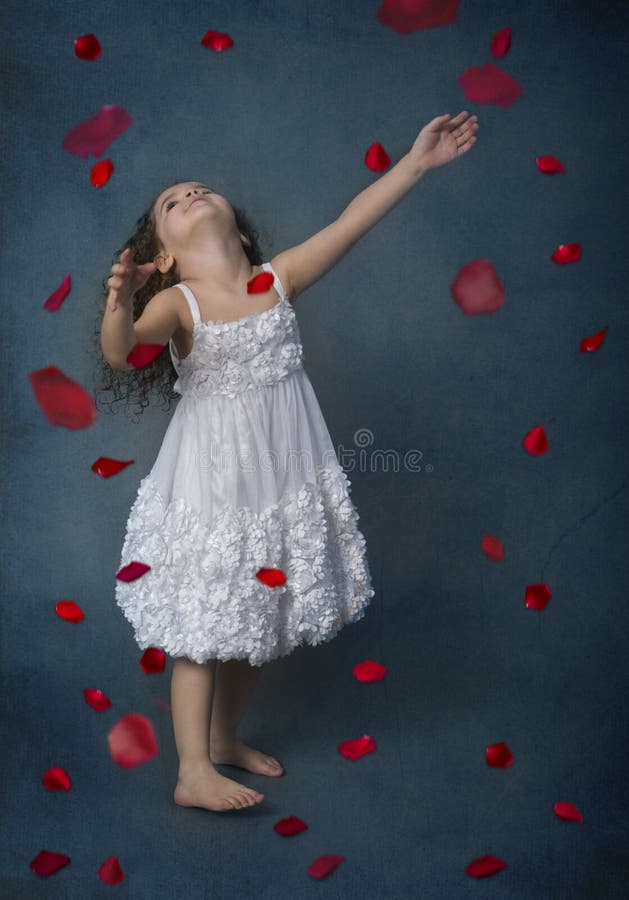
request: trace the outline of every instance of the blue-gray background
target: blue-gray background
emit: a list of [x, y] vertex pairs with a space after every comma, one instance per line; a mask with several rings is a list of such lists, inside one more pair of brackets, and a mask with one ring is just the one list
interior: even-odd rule
[[[627, 133], [628, 23], [626, 2], [462, 2], [455, 23], [402, 36], [378, 23], [376, 2], [29, 2], [5, 0], [2, 13], [2, 556], [2, 897], [110, 897], [96, 874], [103, 859], [117, 854], [126, 875], [119, 896], [391, 898], [621, 898], [628, 879], [627, 480]], [[323, 228], [378, 176], [363, 165], [366, 147], [379, 140], [396, 163], [432, 117], [465, 109], [479, 117], [479, 141], [463, 158], [426, 176], [337, 266], [296, 301], [307, 367], [339, 453], [365, 428], [374, 436], [366, 451], [418, 449], [431, 472], [347, 466], [377, 591], [365, 618], [325, 645], [305, 647], [267, 665], [241, 727], [240, 736], [282, 760], [287, 774], [277, 781], [230, 768], [222, 771], [266, 793], [261, 806], [229, 815], [173, 805], [177, 761], [169, 712], [154, 701], [168, 700], [172, 659], [162, 675], [144, 676], [130, 628], [114, 603], [113, 588], [125, 523], [139, 481], [151, 468], [173, 409], [149, 408], [136, 426], [121, 410], [78, 432], [50, 425], [33, 397], [27, 373], [53, 364], [91, 389], [94, 319], [111, 261], [153, 195], [176, 180], [207, 180], [261, 227], [266, 260]], [[134, 122], [102, 155], [114, 161], [113, 178], [97, 191], [88, 180], [93, 162], [62, 150], [65, 133], [109, 103], [121, 104]], [[490, 36], [507, 25], [514, 29], [511, 51], [497, 63], [522, 84], [525, 93], [508, 108], [471, 104], [457, 81], [467, 67], [491, 63]], [[448, 292], [459, 268], [476, 257], [490, 259], [506, 288], [506, 305], [495, 315], [467, 317]], [[152, 718], [161, 751], [151, 763], [125, 772], [110, 760], [106, 734], [121, 715], [134, 710]], [[43, 847], [71, 855], [71, 865], [41, 881], [28, 865]], [[467, 862], [489, 852], [510, 867], [482, 883], [465, 875]], [[375, 738], [377, 751], [352, 763], [336, 752], [337, 743], [365, 733]], [[324, 883], [311, 880], [306, 866], [324, 852], [348, 857]], [[524, 586], [547, 580], [553, 599], [541, 614], [524, 607]], [[104, 54], [92, 63], [74, 57], [73, 39], [90, 31], [99, 36]], [[89, 467], [100, 454], [136, 462], [113, 479], [100, 479]], [[550, 452], [533, 458], [520, 445], [525, 432], [540, 423], [548, 433]], [[388, 667], [381, 683], [359, 684], [351, 668], [367, 656]], [[507, 771], [486, 766], [484, 747], [505, 740], [516, 757]], [[48, 792], [41, 776], [52, 765], [65, 766], [73, 782], [70, 792]], [[292, 839], [278, 838], [272, 824], [289, 814], [302, 817], [310, 828]], [[582, 260], [560, 267], [548, 259], [558, 243], [582, 242]], [[76, 600], [87, 614], [79, 626], [62, 622], [53, 608], [63, 598]], [[229, 32], [236, 45], [219, 54], [199, 45], [207, 29]], [[41, 307], [68, 272], [73, 291], [54, 315]], [[583, 824], [561, 822], [552, 811], [556, 800], [572, 801], [585, 813]], [[82, 700], [85, 687], [100, 687], [114, 703], [99, 715]], [[505, 561], [490, 562], [479, 546], [486, 532], [504, 540]], [[543, 176], [534, 162], [553, 153], [567, 166], [566, 175]], [[581, 354], [579, 340], [609, 325], [600, 351]]]

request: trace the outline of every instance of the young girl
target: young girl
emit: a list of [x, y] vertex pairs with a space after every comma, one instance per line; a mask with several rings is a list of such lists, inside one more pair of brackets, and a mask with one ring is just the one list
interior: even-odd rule
[[[102, 354], [114, 370], [131, 371], [125, 359], [135, 343], [168, 343], [170, 355], [157, 358], [175, 367], [178, 403], [151, 471], [142, 479], [128, 519], [120, 567], [136, 560], [150, 565], [150, 571], [130, 582], [116, 581], [116, 601], [132, 626], [140, 649], [158, 645], [174, 658], [171, 687], [173, 727], [180, 764], [174, 802], [221, 812], [260, 803], [264, 795], [218, 773], [213, 765], [224, 763], [273, 777], [284, 773], [279, 761], [239, 741], [235, 732], [265, 662], [287, 654], [304, 642], [313, 645], [332, 639], [344, 625], [361, 619], [374, 593], [357, 513], [303, 360], [303, 351], [294, 306], [296, 297], [325, 274], [428, 171], [465, 153], [475, 143], [476, 118], [463, 111], [455, 118], [440, 115], [423, 128], [408, 154], [392, 169], [358, 195], [335, 221], [301, 244], [261, 264], [253, 234], [225, 197], [200, 182], [176, 183], [158, 195], [112, 269], [101, 333]], [[257, 576], [261, 569], [280, 569], [286, 581], [270, 585]], [[259, 293], [247, 288], [264, 271], [273, 277], [272, 285]]]

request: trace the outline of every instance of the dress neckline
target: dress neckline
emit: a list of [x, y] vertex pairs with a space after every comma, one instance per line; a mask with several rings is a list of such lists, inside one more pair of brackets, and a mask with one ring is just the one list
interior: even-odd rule
[[284, 295], [280, 295], [280, 299], [271, 307], [263, 311], [251, 313], [236, 319], [228, 320], [211, 320], [205, 321], [201, 320], [193, 323], [193, 331], [200, 327], [206, 327], [230, 325], [234, 325], [250, 319], [266, 315], [277, 309], [288, 299]]

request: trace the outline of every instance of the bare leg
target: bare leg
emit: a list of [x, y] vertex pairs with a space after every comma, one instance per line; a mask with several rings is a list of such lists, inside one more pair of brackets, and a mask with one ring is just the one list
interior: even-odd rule
[[264, 795], [217, 773], [208, 754], [209, 725], [212, 709], [215, 681], [216, 659], [200, 665], [182, 656], [174, 661], [171, 683], [171, 701], [173, 726], [179, 761], [179, 773], [174, 798], [179, 805], [200, 806], [217, 811], [253, 805], [262, 799]]
[[230, 659], [219, 663], [216, 671], [215, 684], [215, 694], [211, 711], [209, 750], [212, 762], [239, 766], [257, 774], [280, 775], [284, 772], [281, 764], [274, 758], [250, 747], [237, 738], [236, 731], [244, 713], [248, 702], [262, 674], [262, 666], [253, 666], [245, 659]]

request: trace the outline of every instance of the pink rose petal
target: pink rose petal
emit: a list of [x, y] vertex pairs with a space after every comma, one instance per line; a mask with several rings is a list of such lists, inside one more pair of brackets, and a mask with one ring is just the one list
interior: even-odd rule
[[45, 301], [43, 307], [44, 309], [53, 311], [58, 309], [61, 305], [71, 289], [71, 278], [69, 274], [66, 274], [63, 279], [60, 285]]
[[583, 822], [583, 816], [579, 809], [574, 804], [567, 802], [556, 802], [554, 805], [554, 813], [560, 818], [567, 821], [572, 821]]
[[562, 265], [577, 261], [581, 258], [581, 243], [571, 243], [569, 244], [562, 244], [558, 246], [551, 256], [551, 259], [558, 264]]
[[78, 623], [84, 619], [84, 614], [81, 608], [76, 602], [68, 600], [60, 600], [55, 605], [55, 611], [58, 616], [64, 620], [74, 623]]
[[399, 34], [405, 35], [420, 30], [449, 25], [456, 21], [458, 0], [402, 0], [385, 0], [376, 11], [376, 15], [381, 24], [391, 28]]
[[309, 866], [308, 873], [313, 877], [319, 879], [327, 877], [341, 862], [346, 860], [346, 857], [334, 854], [327, 854], [319, 857]]
[[98, 873], [99, 877], [104, 884], [113, 885], [121, 883], [124, 879], [124, 875], [118, 859], [116, 856], [112, 856], [103, 862], [99, 868]]
[[543, 426], [536, 426], [525, 435], [522, 443], [525, 449], [532, 455], [540, 455], [548, 451], [549, 445]]
[[519, 83], [494, 63], [488, 63], [483, 66], [471, 66], [458, 80], [468, 101], [479, 104], [491, 104], [503, 107], [508, 107], [523, 94], [523, 89]]
[[104, 478], [108, 478], [116, 474], [134, 462], [134, 460], [123, 461], [101, 456], [91, 465], [91, 470]]
[[375, 172], [380, 172], [385, 170], [391, 164], [391, 158], [384, 149], [380, 143], [374, 141], [367, 150], [365, 156], [365, 165], [371, 170]]
[[544, 583], [527, 585], [525, 591], [525, 604], [527, 608], [538, 610], [543, 610], [548, 604], [551, 597], [551, 592], [548, 585]]
[[166, 655], [163, 650], [155, 647], [150, 647], [145, 650], [140, 661], [140, 666], [146, 674], [152, 674], [164, 672], [166, 661]]
[[546, 174], [554, 174], [566, 172], [566, 170], [561, 162], [555, 157], [551, 155], [546, 155], [544, 156], [537, 157], [536, 162], [538, 170]]
[[481, 547], [484, 553], [491, 559], [495, 561], [501, 561], [504, 557], [504, 550], [503, 545], [499, 538], [487, 534], [483, 536], [481, 543]]
[[256, 578], [269, 587], [275, 587], [284, 585], [288, 579], [285, 574], [280, 568], [271, 568], [261, 567], [256, 573]]
[[489, 766], [497, 768], [506, 768], [513, 764], [514, 758], [510, 749], [506, 743], [501, 742], [486, 747], [486, 761]]
[[41, 850], [37, 855], [30, 863], [30, 867], [38, 876], [43, 877], [51, 875], [70, 863], [70, 858], [68, 855], [51, 851]]
[[95, 60], [102, 54], [102, 48], [97, 38], [93, 33], [90, 33], [76, 38], [74, 42], [75, 55], [80, 59], [89, 60]]
[[49, 422], [54, 425], [60, 425], [72, 430], [88, 428], [97, 419], [97, 411], [91, 394], [78, 383], [64, 374], [57, 366], [52, 365], [45, 368], [28, 373], [28, 378], [36, 400]]
[[360, 738], [347, 740], [338, 745], [338, 752], [346, 758], [356, 760], [367, 754], [375, 751], [376, 747], [374, 740], [369, 735], [364, 735]]
[[70, 779], [66, 771], [62, 767], [54, 766], [46, 770], [43, 777], [43, 785], [49, 790], [69, 790], [71, 785], [70, 783]]
[[471, 876], [477, 878], [482, 878], [491, 876], [507, 867], [506, 862], [492, 855], [486, 855], [472, 861], [466, 868], [466, 873]]
[[114, 170], [112, 160], [108, 158], [95, 163], [90, 170], [90, 180], [93, 186], [98, 188], [101, 187], [108, 182]]
[[494, 58], [500, 58], [506, 55], [511, 45], [512, 28], [506, 27], [492, 35], [491, 43], [491, 53]]
[[104, 692], [98, 689], [87, 688], [83, 690], [85, 702], [98, 712], [102, 712], [112, 706], [111, 700], [104, 693]]
[[505, 295], [504, 287], [499, 279], [493, 266], [489, 260], [483, 259], [477, 259], [461, 267], [450, 289], [452, 297], [465, 314], [490, 314], [495, 312], [504, 305]]
[[295, 816], [290, 816], [279, 820], [273, 827], [275, 831], [280, 835], [285, 837], [294, 835], [308, 829], [308, 825], [301, 819]]
[[145, 763], [156, 756], [158, 751], [156, 739], [152, 724], [146, 716], [135, 713], [129, 713], [122, 717], [110, 731], [108, 737], [108, 741], [111, 757], [118, 765], [124, 768], [131, 768]]
[[209, 49], [220, 51], [231, 48], [234, 44], [234, 43], [229, 34], [212, 30], [208, 30], [201, 40], [201, 45]]
[[592, 352], [598, 349], [601, 345], [605, 337], [608, 330], [608, 326], [605, 326], [601, 331], [583, 338], [580, 344], [580, 348], [582, 352]]
[[354, 666], [352, 673], [357, 680], [364, 683], [370, 682], [381, 681], [386, 673], [386, 668], [380, 664], [370, 659], [366, 659]]
[[130, 582], [144, 575], [146, 572], [152, 570], [149, 565], [137, 561], [133, 561], [124, 566], [117, 572], [116, 577], [119, 581]]
[[136, 343], [129, 352], [126, 358], [126, 362], [135, 368], [140, 369], [149, 365], [166, 350], [167, 344], [149, 343]]
[[132, 120], [123, 108], [116, 104], [103, 106], [96, 115], [80, 124], [67, 133], [62, 143], [63, 149], [86, 159], [90, 154], [96, 157], [102, 156], [111, 142], [121, 134], [132, 124]]

